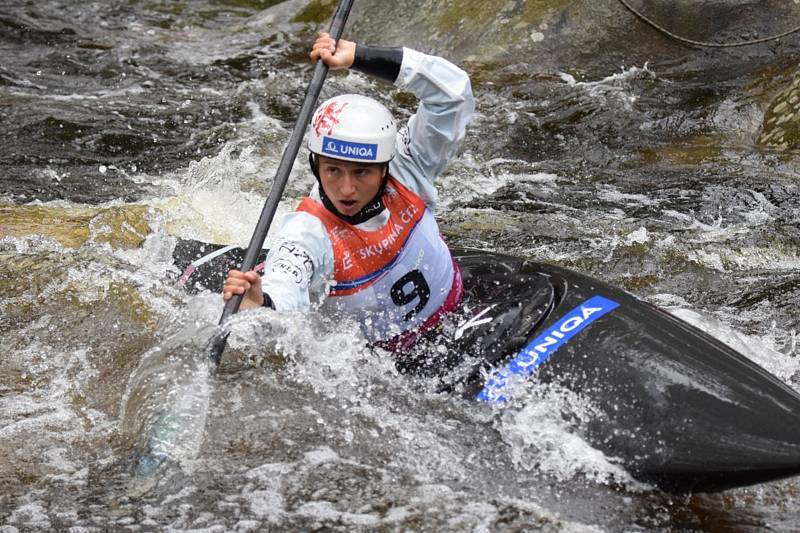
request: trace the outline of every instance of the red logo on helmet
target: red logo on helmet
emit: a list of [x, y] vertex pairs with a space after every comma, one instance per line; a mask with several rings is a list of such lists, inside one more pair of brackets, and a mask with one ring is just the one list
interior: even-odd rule
[[320, 130], [327, 129], [327, 135], [332, 135], [333, 127], [339, 123], [338, 116], [347, 104], [347, 102], [342, 103], [338, 108], [336, 106], [337, 102], [333, 101], [320, 110], [314, 118], [312, 126], [314, 129], [317, 136], [321, 135]]

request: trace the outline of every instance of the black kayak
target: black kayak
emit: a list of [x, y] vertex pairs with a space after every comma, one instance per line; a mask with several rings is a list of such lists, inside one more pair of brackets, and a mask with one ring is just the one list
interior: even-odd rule
[[[565, 387], [590, 400], [600, 414], [586, 425], [585, 439], [609, 456], [619, 458], [634, 477], [673, 492], [715, 491], [792, 476], [800, 472], [800, 395], [770, 373], [713, 337], [662, 310], [610, 285], [564, 268], [488, 252], [453, 249], [462, 272], [466, 294], [457, 326], [449, 329], [440, 341], [448, 345], [449, 361], [442, 364], [453, 368], [453, 359], [478, 361], [456, 381], [442, 388], [485, 402], [505, 402], [511, 400], [518, 381], [528, 378]], [[186, 240], [179, 242], [173, 255], [186, 288], [220, 290], [228, 269], [239, 267], [245, 250]]]

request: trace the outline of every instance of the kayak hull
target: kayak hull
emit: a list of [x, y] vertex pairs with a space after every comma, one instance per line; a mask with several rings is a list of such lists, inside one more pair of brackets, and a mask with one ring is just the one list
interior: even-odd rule
[[[770, 373], [715, 338], [664, 311], [610, 285], [568, 269], [488, 252], [454, 249], [454, 256], [461, 267], [465, 290], [464, 304], [452, 327], [444, 328], [438, 341], [447, 347], [441, 375], [448, 374], [441, 389], [493, 404], [512, 401], [519, 382], [540, 382], [560, 385], [589, 400], [599, 414], [585, 425], [584, 439], [610, 457], [618, 459], [633, 476], [673, 492], [722, 490], [792, 476], [800, 472], [800, 395]], [[232, 248], [203, 264], [197, 260], [222, 247], [182, 240], [174, 254], [187, 288], [219, 290], [228, 268], [237, 268], [244, 251]], [[465, 372], [463, 361], [476, 361]], [[453, 379], [451, 368], [463, 371]]]

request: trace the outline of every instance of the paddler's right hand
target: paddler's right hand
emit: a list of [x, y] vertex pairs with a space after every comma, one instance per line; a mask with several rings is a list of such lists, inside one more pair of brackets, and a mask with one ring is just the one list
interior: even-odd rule
[[255, 271], [243, 272], [236, 270], [230, 270], [223, 286], [223, 299], [227, 301], [232, 298], [234, 294], [243, 294], [244, 296], [239, 309], [250, 309], [262, 306], [264, 303], [261, 280], [261, 276]]
[[314, 61], [321, 59], [331, 70], [346, 69], [353, 65], [355, 55], [356, 43], [339, 38], [338, 42], [331, 37], [328, 33], [321, 32], [312, 46], [312, 50], [309, 57]]

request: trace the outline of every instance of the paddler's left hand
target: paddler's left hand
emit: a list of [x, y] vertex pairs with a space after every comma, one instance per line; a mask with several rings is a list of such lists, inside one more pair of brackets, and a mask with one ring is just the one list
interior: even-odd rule
[[336, 41], [327, 33], [321, 32], [313, 45], [310, 55], [312, 62], [321, 59], [331, 70], [346, 69], [352, 66], [355, 57], [356, 43], [342, 39]]

